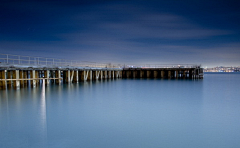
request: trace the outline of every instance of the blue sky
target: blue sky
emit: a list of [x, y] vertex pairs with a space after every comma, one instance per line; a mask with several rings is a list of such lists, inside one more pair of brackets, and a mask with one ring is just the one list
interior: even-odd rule
[[4, 53], [48, 57], [70, 59], [82, 61], [91, 61], [103, 63], [140, 64], [202, 64], [203, 67], [224, 66], [240, 66], [240, 1], [236, 0], [180, 0], [170, 0], [166, 1], [156, 0], [97, 0], [93, 1], [89, 0], [77, 1], [79, 0], [51, 0], [14, 0], [4, 0], [0, 6], [0, 53]]

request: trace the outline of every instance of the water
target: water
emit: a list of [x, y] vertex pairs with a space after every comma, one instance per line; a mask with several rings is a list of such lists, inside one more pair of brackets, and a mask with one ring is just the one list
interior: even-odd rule
[[28, 88], [17, 90], [0, 90], [0, 148], [40, 148], [44, 147], [55, 148], [75, 147], [92, 148], [172, 148], [180, 147], [189, 148], [239, 148], [240, 130], [240, 74], [205, 74], [204, 80], [188, 80], [134, 79], [130, 80], [122, 79], [101, 81], [57, 86], [57, 85], [46, 87], [44, 91], [41, 86], [34, 89]]

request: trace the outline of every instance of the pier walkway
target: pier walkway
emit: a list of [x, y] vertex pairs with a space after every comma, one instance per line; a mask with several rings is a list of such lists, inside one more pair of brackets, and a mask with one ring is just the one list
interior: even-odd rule
[[203, 79], [203, 70], [199, 65], [187, 64], [155, 65], [132, 65], [110, 64], [111, 63], [104, 64], [93, 62], [83, 61], [79, 62], [79, 61], [59, 59], [38, 57], [23, 56], [17, 55], [4, 54], [0, 54], [0, 89], [5, 89], [9, 87], [13, 87], [17, 89], [28, 86], [35, 87], [39, 85], [41, 81], [45, 81], [45, 84], [48, 85], [51, 83], [59, 84], [64, 83], [77, 83], [80, 81], [86, 81], [107, 79], [120, 78], [154, 78], [183, 79]]

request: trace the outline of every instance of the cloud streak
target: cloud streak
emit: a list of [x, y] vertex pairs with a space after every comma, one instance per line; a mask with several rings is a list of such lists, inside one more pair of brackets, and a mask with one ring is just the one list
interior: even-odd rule
[[[4, 8], [0, 10], [2, 16], [0, 16], [0, 40], [0, 48], [1, 52], [33, 54], [44, 56], [47, 52], [59, 58], [65, 57], [75, 59], [110, 62], [153, 63], [202, 63], [206, 64], [211, 63], [216, 63], [215, 61], [225, 61], [237, 64], [240, 61], [235, 57], [240, 56], [239, 50], [239, 44], [238, 40], [240, 31], [236, 29], [236, 25], [229, 26], [228, 22], [223, 22], [218, 14], [213, 13], [209, 13], [208, 17], [212, 17], [211, 24], [205, 23], [207, 16], [201, 16], [199, 10], [193, 11], [196, 6], [192, 6], [191, 13], [184, 10], [184, 4], [188, 9], [189, 5], [186, 1], [181, 2], [181, 8], [175, 3], [168, 4], [168, 3], [153, 1], [146, 3], [145, 1], [85, 1], [81, 2], [75, 1], [63, 2], [65, 1], [51, 2], [45, 1], [13, 3], [3, 4]], [[199, 7], [205, 8], [206, 3]], [[211, 12], [216, 8], [211, 8]], [[230, 24], [234, 24], [232, 19]], [[231, 14], [227, 12], [224, 14]], [[238, 11], [234, 9], [234, 12]]]

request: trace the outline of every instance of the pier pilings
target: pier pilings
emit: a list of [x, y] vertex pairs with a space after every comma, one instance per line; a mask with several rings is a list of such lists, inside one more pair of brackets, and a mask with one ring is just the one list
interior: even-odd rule
[[76, 83], [80, 82], [97, 80], [110, 79], [119, 78], [123, 75], [121, 75], [121, 70], [117, 70], [111, 69], [112, 70], [104, 69], [53, 69], [21, 69], [16, 69], [12, 69], [4, 70], [0, 70], [0, 89], [5, 89], [13, 87], [14, 88], [18, 89], [22, 87], [36, 87], [43, 81], [45, 81], [45, 85], [49, 85], [51, 83], [59, 84], [64, 83]]
[[122, 72], [122, 77], [125, 78], [155, 78], [172, 79], [202, 79], [203, 77], [203, 73], [202, 68], [140, 68], [124, 68]]
[[89, 68], [88, 69], [82, 68], [62, 68], [64, 69], [56, 68], [31, 68], [33, 67], [27, 68], [6, 68], [2, 70], [0, 66], [0, 89], [4, 89], [12, 87], [18, 89], [22, 87], [36, 87], [45, 80], [45, 85], [50, 85], [52, 82], [58, 85], [64, 83], [75, 83], [87, 81], [104, 80], [110, 79], [125, 78], [152, 78], [173, 79], [203, 79], [203, 69], [199, 67], [191, 68], [124, 68], [120, 69], [98, 68], [93, 69]]

